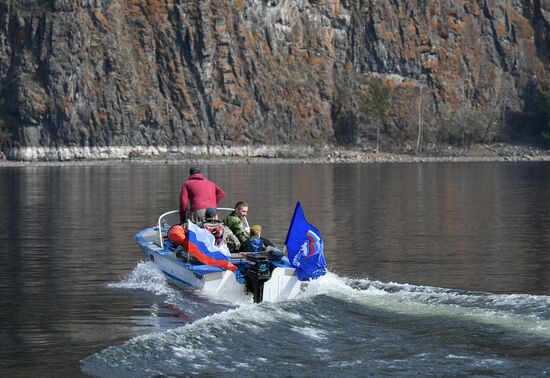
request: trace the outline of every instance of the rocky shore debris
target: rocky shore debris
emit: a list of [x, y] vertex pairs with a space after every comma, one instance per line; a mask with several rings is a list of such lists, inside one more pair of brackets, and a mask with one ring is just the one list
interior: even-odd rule
[[418, 154], [411, 151], [377, 152], [368, 150], [330, 146], [251, 146], [206, 146], [160, 147], [130, 146], [91, 148], [73, 147], [64, 147], [52, 149], [44, 148], [24, 148], [11, 151], [8, 155], [0, 156], [0, 166], [35, 165], [45, 164], [50, 165], [85, 165], [127, 163], [160, 164], [203, 163], [209, 164], [244, 163], [328, 163], [393, 163], [495, 161], [521, 162], [528, 161], [550, 161], [550, 150], [541, 149], [531, 146], [522, 146], [502, 144], [480, 145], [464, 148], [450, 147], [433, 149], [426, 153]]

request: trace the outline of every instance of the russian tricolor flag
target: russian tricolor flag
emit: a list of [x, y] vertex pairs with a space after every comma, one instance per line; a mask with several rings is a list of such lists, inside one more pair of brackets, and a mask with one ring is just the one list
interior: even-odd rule
[[216, 246], [214, 236], [206, 230], [199, 227], [189, 220], [188, 221], [187, 227], [188, 229], [188, 252], [193, 256], [206, 265], [212, 266], [234, 271], [238, 268], [230, 262], [230, 253], [226, 245]]

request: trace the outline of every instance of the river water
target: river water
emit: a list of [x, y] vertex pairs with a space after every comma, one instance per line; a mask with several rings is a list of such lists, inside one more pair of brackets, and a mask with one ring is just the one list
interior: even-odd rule
[[203, 172], [227, 191], [221, 206], [230, 207], [240, 199], [250, 204], [249, 221], [263, 225], [263, 234], [281, 247], [297, 200], [302, 203], [307, 219], [322, 232], [330, 274], [309, 285], [297, 300], [274, 304], [236, 304], [192, 290], [170, 286], [152, 264], [145, 261], [132, 235], [153, 224], [160, 213], [177, 208], [179, 191], [190, 165], [25, 166], [0, 168], [0, 376], [191, 376], [383, 376], [550, 376], [550, 163], [301, 164], [203, 165]]

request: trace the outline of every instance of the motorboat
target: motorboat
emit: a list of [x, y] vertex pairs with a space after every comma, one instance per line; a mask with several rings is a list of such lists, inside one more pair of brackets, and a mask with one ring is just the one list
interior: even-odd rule
[[[296, 274], [295, 267], [291, 265], [287, 257], [271, 256], [269, 251], [230, 253], [230, 261], [237, 269], [230, 270], [201, 263], [180, 245], [176, 245], [168, 240], [167, 235], [171, 227], [180, 223], [179, 218], [179, 209], [164, 213], [159, 217], [156, 225], [145, 229], [135, 235], [135, 240], [140, 246], [147, 259], [151, 261], [160, 269], [170, 282], [180, 285], [200, 289], [208, 293], [229, 301], [278, 302], [292, 299], [300, 293], [301, 283]], [[228, 208], [217, 208], [219, 212], [233, 211]]]

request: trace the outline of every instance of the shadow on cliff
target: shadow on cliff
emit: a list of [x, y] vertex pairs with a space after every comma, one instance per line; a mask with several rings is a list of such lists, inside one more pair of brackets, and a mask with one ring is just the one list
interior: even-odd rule
[[512, 141], [520, 141], [525, 143], [538, 144], [550, 147], [550, 84], [541, 88], [532, 83], [530, 83], [525, 92], [524, 98], [525, 98], [524, 108], [520, 111], [507, 110], [506, 117], [506, 138]]

